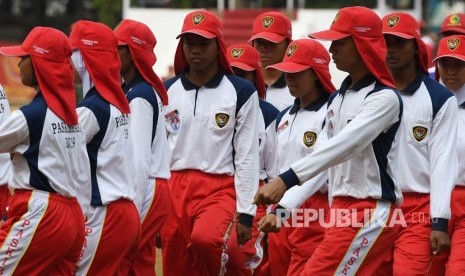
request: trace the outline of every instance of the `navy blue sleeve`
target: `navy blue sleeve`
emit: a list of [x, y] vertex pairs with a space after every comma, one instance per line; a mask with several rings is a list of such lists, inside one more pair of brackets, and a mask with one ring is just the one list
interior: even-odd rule
[[175, 76], [177, 77], [174, 77], [165, 81], [164, 84], [165, 88], [168, 90], [172, 84], [174, 84], [179, 78], [179, 76]]
[[237, 115], [239, 111], [242, 107], [249, 99], [254, 93], [257, 93], [255, 88], [250, 82], [243, 79], [234, 75], [225, 75], [230, 81], [233, 85], [235, 89], [237, 94], [236, 115]]
[[259, 104], [261, 110], [264, 118], [265, 124], [265, 128], [269, 128], [268, 127], [277, 117], [279, 113], [279, 110], [274, 106], [270, 103], [260, 99]]

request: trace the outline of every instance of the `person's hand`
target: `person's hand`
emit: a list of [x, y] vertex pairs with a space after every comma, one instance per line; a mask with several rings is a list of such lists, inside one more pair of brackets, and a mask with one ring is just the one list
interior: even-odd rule
[[264, 185], [258, 190], [256, 196], [255, 194], [254, 202], [257, 206], [260, 205], [264, 205], [264, 206], [277, 203], [280, 201], [286, 191], [287, 188], [283, 180], [279, 177], [277, 177], [277, 178], [270, 182]]
[[279, 223], [279, 219], [275, 214], [271, 213], [270, 213], [263, 217], [262, 217], [258, 223], [259, 230], [266, 233], [273, 232], [279, 232], [281, 228], [281, 223]]
[[433, 254], [435, 255], [439, 254], [447, 249], [450, 245], [450, 239], [448, 233], [441, 231], [437, 231], [433, 230], [430, 234], [430, 241]]
[[244, 225], [238, 222], [236, 225], [237, 239], [239, 245], [243, 245], [244, 244], [252, 238], [252, 228]]

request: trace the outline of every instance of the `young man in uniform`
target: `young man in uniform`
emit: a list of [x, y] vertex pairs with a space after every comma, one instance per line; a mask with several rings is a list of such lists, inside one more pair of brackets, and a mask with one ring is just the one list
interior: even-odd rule
[[[345, 209], [352, 213], [350, 223], [342, 223], [346, 219], [342, 217], [327, 229], [324, 239], [315, 251], [303, 270], [302, 275], [356, 275], [371, 275], [375, 273], [392, 247], [395, 235], [387, 226], [396, 210], [395, 205], [401, 203], [402, 199], [400, 191], [393, 174], [392, 158], [397, 148], [395, 137], [401, 118], [402, 105], [399, 97], [393, 88], [392, 79], [385, 64], [386, 46], [381, 30], [381, 21], [377, 14], [368, 8], [355, 6], [339, 10], [329, 30], [310, 34], [311, 37], [332, 41], [329, 51], [338, 69], [349, 73], [338, 91], [330, 96], [328, 103], [324, 128], [321, 135], [327, 135], [327, 141], [316, 144], [313, 152], [306, 157], [291, 164], [290, 169], [279, 176], [276, 180], [261, 188], [254, 199], [257, 204], [277, 203], [282, 197], [287, 189], [304, 182], [328, 169], [328, 189], [329, 197], [332, 202], [330, 211]], [[369, 218], [365, 218], [368, 210]]]
[[[457, 103], [453, 94], [428, 76], [428, 55], [426, 46], [420, 36], [420, 28], [415, 18], [408, 13], [396, 12], [384, 16], [382, 20], [382, 30], [386, 41], [387, 49], [386, 63], [390, 71], [403, 102], [403, 118], [397, 133], [399, 144], [396, 173], [404, 199], [401, 209], [407, 225], [399, 229], [396, 238], [393, 259], [393, 275], [400, 275], [422, 273], [432, 275], [443, 275], [437, 271], [428, 271], [435, 255], [443, 253], [449, 245], [448, 222], [451, 216], [450, 209], [450, 199], [457, 175], [457, 159], [455, 146], [457, 126]], [[420, 212], [425, 218], [429, 218], [424, 221], [418, 218]]]
[[119, 42], [118, 50], [121, 62], [121, 74], [124, 80], [123, 89], [128, 99], [131, 111], [131, 119], [130, 130], [135, 156], [138, 207], [142, 225], [142, 235], [139, 249], [134, 259], [123, 265], [122, 273], [132, 275], [155, 275], [155, 249], [156, 239], [170, 210], [171, 205], [167, 182], [170, 175], [168, 150], [164, 114], [164, 108], [168, 103], [168, 98], [165, 87], [152, 68], [156, 61], [156, 57], [153, 51], [156, 44], [156, 38], [148, 27], [143, 23], [125, 18], [114, 30], [115, 35]]
[[[212, 13], [205, 10], [198, 10], [188, 14], [185, 18], [174, 62], [176, 76], [165, 83], [169, 97], [169, 105], [165, 116], [171, 160], [171, 177], [169, 185], [173, 203], [173, 211], [169, 216], [163, 234], [164, 275], [216, 275], [223, 272], [229, 257], [225, 250], [232, 227], [236, 225], [237, 243], [242, 245], [252, 237], [252, 222], [257, 208], [253, 204], [253, 197], [258, 187], [259, 141], [258, 137], [259, 107], [256, 90], [251, 83], [241, 78], [234, 76], [226, 58], [226, 48], [223, 38], [223, 29], [220, 20]], [[235, 225], [235, 215], [237, 211], [238, 221]]]
[[252, 35], [249, 41], [259, 53], [261, 58], [262, 73], [267, 87], [265, 100], [269, 102], [273, 105], [280, 111], [292, 105], [295, 99], [290, 93], [284, 79], [284, 74], [277, 70], [267, 71], [265, 68], [270, 65], [281, 62], [283, 58], [288, 45], [292, 40], [292, 26], [289, 18], [280, 12], [267, 12], [257, 16], [254, 21]]
[[124, 259], [134, 255], [139, 245], [141, 224], [138, 211], [133, 201], [136, 197], [136, 182], [133, 178], [134, 166], [133, 146], [129, 132], [129, 118], [130, 108], [121, 86], [120, 79], [120, 72], [121, 66], [117, 49], [117, 40], [111, 29], [102, 23], [81, 20], [76, 22], [71, 32], [69, 40], [75, 50], [72, 56], [73, 63], [81, 80], [89, 75], [88, 83], [83, 86], [84, 99], [78, 106], [77, 111], [82, 129], [85, 135], [91, 170], [91, 179], [92, 193], [88, 200], [91, 206], [86, 214], [86, 241], [83, 247], [77, 275], [115, 275]]
[[[450, 250], [446, 256], [441, 255], [435, 259], [433, 266], [437, 271], [445, 271], [445, 275], [465, 275], [465, 259], [463, 255], [465, 251], [465, 154], [465, 137], [457, 130], [456, 148], [458, 163], [458, 180], [452, 193], [451, 198], [451, 218], [449, 221]], [[458, 111], [458, 130], [465, 128], [465, 36], [461, 35], [451, 35], [440, 40], [436, 59], [434, 61], [437, 66], [437, 78], [448, 88], [452, 91], [457, 100], [459, 106]]]
[[[278, 131], [278, 154], [279, 164], [282, 173], [288, 169], [289, 165], [313, 152], [316, 142], [320, 139], [326, 139], [321, 133], [326, 113], [327, 99], [336, 90], [331, 81], [329, 69], [330, 56], [322, 44], [315, 40], [301, 39], [291, 42], [282, 62], [268, 67], [267, 70], [279, 70], [285, 73], [285, 79], [291, 93], [296, 99], [294, 105], [285, 109], [278, 115], [276, 127]], [[324, 171], [301, 186], [296, 186], [290, 189], [279, 202], [276, 209], [259, 222], [262, 231], [279, 233], [269, 234], [270, 267], [273, 275], [299, 275], [316, 248], [323, 239], [325, 230], [320, 219], [308, 222], [298, 218], [304, 213], [292, 213], [295, 209], [316, 211], [323, 216], [328, 213], [327, 173]], [[282, 227], [277, 227], [280, 219], [291, 223]], [[284, 213], [288, 214], [286, 219], [279, 215]], [[294, 221], [302, 225], [293, 225]]]
[[[75, 108], [75, 93], [73, 85], [74, 75], [70, 60], [72, 50], [64, 33], [55, 29], [46, 27], [35, 27], [20, 46], [4, 47], [0, 48], [0, 54], [21, 57], [19, 65], [21, 80], [24, 85], [35, 88], [37, 93], [30, 103], [13, 112], [0, 126], [0, 153], [12, 153], [12, 179], [8, 184], [13, 191], [8, 208], [8, 218], [1, 228], [0, 235], [0, 275], [74, 275], [81, 251], [85, 235], [83, 213], [76, 197], [80, 194], [86, 194], [90, 187], [90, 170], [85, 145], [85, 137], [81, 130]], [[87, 203], [83, 202], [83, 210]]]
[[[271, 103], [265, 101], [266, 87], [261, 69], [261, 63], [260, 56], [256, 49], [247, 44], [240, 43], [231, 45], [227, 48], [227, 59], [235, 74], [253, 83], [256, 87], [259, 98], [260, 113], [259, 130], [259, 170], [260, 187], [275, 178], [278, 174], [278, 159], [276, 137], [276, 118], [279, 112]], [[267, 208], [263, 206], [258, 206], [256, 215], [253, 223], [252, 238], [241, 248], [244, 255], [240, 255], [241, 259], [237, 260], [230, 258], [228, 264], [246, 266], [254, 271], [254, 275], [260, 275], [260, 271], [267, 268], [265, 264], [268, 262], [268, 249], [265, 235], [258, 230], [257, 223], [267, 212]], [[236, 242], [233, 234], [229, 242]]]

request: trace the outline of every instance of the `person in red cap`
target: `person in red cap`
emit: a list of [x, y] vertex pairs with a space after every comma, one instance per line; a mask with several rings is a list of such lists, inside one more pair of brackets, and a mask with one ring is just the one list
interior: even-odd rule
[[[283, 110], [278, 116], [277, 120], [279, 165], [281, 172], [285, 171], [291, 163], [309, 154], [314, 150], [316, 143], [325, 138], [320, 136], [326, 113], [326, 106], [329, 95], [336, 90], [332, 83], [329, 68], [330, 56], [322, 44], [314, 40], [302, 39], [291, 42], [284, 57], [283, 62], [267, 67], [267, 70], [279, 70], [285, 73], [285, 79], [291, 93], [296, 99], [294, 105]], [[290, 218], [290, 213], [298, 208], [302, 209], [318, 210], [324, 214], [328, 212], [327, 173], [324, 171], [301, 186], [297, 186], [290, 189], [279, 202], [275, 210], [259, 222], [260, 229], [265, 232], [280, 232], [269, 234], [270, 267], [273, 275], [298, 275], [303, 269], [319, 243], [323, 240], [325, 228], [319, 223], [318, 219], [302, 227], [292, 224], [281, 227], [281, 219], [291, 223], [296, 220]], [[286, 217], [279, 216], [286, 213]]]
[[[260, 114], [259, 131], [259, 164], [260, 168], [259, 175], [259, 187], [265, 184], [276, 177], [278, 173], [278, 161], [276, 137], [276, 120], [279, 110], [270, 103], [265, 101], [266, 86], [264, 80], [261, 69], [261, 60], [258, 51], [250, 45], [243, 43], [237, 43], [229, 46], [227, 50], [227, 57], [230, 65], [236, 75], [245, 79], [253, 83], [257, 90], [259, 97]], [[267, 208], [258, 205], [253, 224], [252, 239], [247, 242], [241, 249], [244, 254], [238, 255], [239, 259], [229, 258], [228, 265], [246, 266], [250, 269], [254, 271], [254, 275], [259, 274], [263, 266], [267, 261], [268, 256], [264, 256], [267, 251], [264, 242], [265, 236], [258, 231], [257, 223], [267, 212]], [[236, 242], [233, 231], [230, 242]], [[231, 271], [231, 269], [227, 267], [227, 271]]]
[[72, 55], [72, 60], [81, 81], [88, 78], [83, 86], [84, 99], [78, 106], [77, 111], [82, 129], [85, 134], [91, 170], [91, 180], [92, 192], [88, 200], [91, 206], [86, 215], [86, 240], [82, 250], [81, 257], [76, 275], [115, 275], [124, 259], [134, 255], [139, 245], [141, 226], [139, 214], [134, 202], [137, 195], [135, 186], [137, 182], [134, 164], [133, 146], [129, 132], [129, 119], [130, 108], [120, 83], [120, 72], [121, 66], [117, 49], [117, 40], [111, 29], [102, 23], [80, 20], [74, 26], [70, 34], [69, 41], [75, 49]]
[[[465, 275], [465, 260], [462, 255], [465, 250], [465, 179], [465, 137], [457, 130], [456, 146], [456, 150], [458, 162], [458, 177], [455, 187], [452, 192], [450, 204], [451, 212], [451, 216], [448, 227], [449, 233], [451, 239], [450, 250], [447, 255], [442, 254], [434, 260], [433, 267], [438, 271], [445, 271], [444, 275]], [[437, 79], [452, 91], [458, 102], [458, 130], [465, 126], [465, 35], [453, 35], [440, 39], [437, 56], [433, 61], [437, 64]]]
[[[10, 177], [12, 164], [11, 162], [11, 158], [9, 153], [2, 153], [0, 156], [0, 224], [7, 219], [7, 208], [9, 199], [11, 195], [9, 190], [8, 183]], [[0, 85], [0, 124], [2, 124], [10, 114], [10, 107], [7, 95], [1, 84]]]
[[[452, 13], [454, 14], [449, 14], [443, 21], [441, 25], [440, 32], [439, 30], [438, 35], [439, 39], [450, 36], [455, 35], [465, 35], [465, 13]], [[431, 78], [435, 79], [435, 68], [434, 63], [429, 69], [429, 74]], [[434, 58], [434, 54], [433, 56], [430, 58]]]
[[274, 12], [266, 12], [259, 15], [255, 18], [253, 25], [252, 35], [249, 41], [260, 54], [262, 67], [262, 73], [267, 87], [265, 100], [272, 104], [281, 111], [293, 104], [295, 98], [290, 93], [284, 79], [284, 74], [278, 70], [268, 71], [264, 69], [268, 66], [282, 61], [284, 55], [288, 45], [292, 40], [292, 26], [288, 17], [282, 13], [273, 11]]
[[127, 275], [155, 275], [155, 251], [156, 239], [165, 221], [171, 205], [167, 182], [170, 176], [169, 165], [168, 147], [163, 109], [168, 103], [168, 96], [163, 83], [153, 70], [152, 66], [156, 63], [156, 57], [153, 51], [156, 44], [156, 38], [146, 24], [129, 19], [125, 19], [115, 28], [114, 33], [119, 42], [118, 50], [121, 62], [121, 74], [124, 80], [123, 89], [130, 104], [131, 114], [130, 134], [132, 139], [135, 157], [138, 206], [142, 224], [142, 235], [139, 249], [133, 260], [129, 260], [122, 267], [122, 274]]
[[12, 153], [12, 176], [8, 184], [13, 191], [8, 208], [8, 218], [0, 229], [0, 275], [74, 275], [84, 241], [85, 233], [83, 211], [87, 203], [76, 198], [81, 193], [90, 192], [90, 169], [85, 144], [85, 137], [76, 112], [75, 93], [73, 83], [74, 75], [70, 60], [72, 50], [65, 34], [58, 30], [47, 27], [34, 27], [20, 46], [0, 47], [0, 53], [7, 56], [21, 57], [19, 67], [22, 84], [36, 89], [37, 93], [30, 103], [13, 112], [0, 126], [0, 153]]
[[[225, 272], [225, 266], [232, 252], [240, 252], [238, 247], [252, 238], [252, 223], [257, 209], [253, 202], [253, 197], [258, 188], [259, 176], [259, 140], [258, 136], [259, 112], [259, 102], [255, 87], [249, 82], [234, 75], [227, 60], [222, 23], [213, 13], [205, 10], [196, 10], [186, 15], [175, 56], [174, 65], [176, 76], [165, 82], [169, 97], [169, 103], [165, 117], [171, 158], [171, 177], [169, 185], [173, 203], [173, 212], [169, 215], [162, 234], [163, 268], [165, 275], [216, 275]], [[228, 244], [228, 239], [235, 224], [237, 244]], [[235, 275], [250, 273], [250, 271], [234, 272]]]
[[312, 153], [290, 165], [290, 169], [284, 172], [275, 180], [260, 189], [255, 198], [255, 204], [266, 204], [277, 203], [283, 196], [286, 190], [316, 176], [328, 169], [328, 192], [331, 203], [330, 211], [337, 214], [341, 209], [351, 213], [349, 217], [336, 217], [326, 230], [324, 239], [316, 249], [303, 270], [302, 275], [355, 275], [374, 275], [386, 255], [391, 254], [395, 233], [388, 226], [397, 223], [393, 214], [398, 214], [399, 210], [394, 206], [403, 202], [399, 186], [393, 173], [393, 159], [397, 150], [397, 142], [395, 136], [400, 123], [402, 111], [402, 102], [395, 90], [389, 70], [385, 65], [386, 47], [381, 28], [381, 20], [375, 12], [365, 7], [354, 6], [339, 10], [329, 30], [309, 34], [310, 37], [332, 41], [329, 51], [338, 69], [349, 73], [338, 91], [331, 95], [328, 102], [324, 128], [320, 136], [327, 137], [327, 141], [316, 146]]
[[[396, 239], [393, 258], [393, 275], [415, 274], [419, 272], [426, 273], [430, 267], [434, 255], [440, 254], [446, 250], [450, 242], [448, 234], [448, 221], [451, 217], [450, 206], [450, 199], [457, 175], [457, 159], [455, 145], [457, 126], [457, 101], [451, 92], [428, 76], [428, 54], [426, 46], [420, 37], [420, 27], [416, 19], [410, 14], [403, 12], [397, 12], [388, 14], [382, 18], [382, 30], [386, 41], [387, 49], [386, 63], [390, 71], [403, 102], [403, 118], [396, 136], [399, 142], [399, 149], [396, 172], [404, 199], [401, 207], [406, 223], [406, 227], [399, 228]], [[432, 221], [421, 221], [417, 219], [419, 211]], [[444, 275], [438, 271], [430, 270], [428, 275]]]

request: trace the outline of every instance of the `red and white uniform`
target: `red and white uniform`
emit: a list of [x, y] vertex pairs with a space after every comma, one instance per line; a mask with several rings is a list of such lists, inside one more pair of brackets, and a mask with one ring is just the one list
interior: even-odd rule
[[[327, 96], [315, 101], [305, 108], [299, 108], [300, 102], [297, 98], [294, 105], [281, 112], [277, 119], [278, 145], [278, 154], [281, 173], [290, 167], [289, 165], [313, 152], [315, 144], [320, 139], [327, 139], [320, 136], [326, 113]], [[304, 227], [297, 228], [291, 227], [282, 227], [279, 233], [268, 233], [269, 262], [272, 275], [298, 275], [304, 268], [306, 263], [318, 245], [323, 240], [324, 229], [317, 220]], [[323, 172], [300, 186], [295, 186], [288, 190], [278, 204], [278, 209], [285, 209], [290, 212], [297, 208], [307, 208], [325, 212], [329, 209], [327, 189], [327, 173]], [[304, 224], [303, 220], [297, 222]]]
[[[415, 80], [403, 90], [399, 91], [404, 105], [402, 121], [397, 134], [399, 145], [398, 161], [395, 170], [404, 198], [401, 208], [408, 227], [400, 229], [395, 244], [393, 273], [400, 276], [406, 272], [414, 273], [420, 271], [427, 271], [433, 258], [430, 241], [430, 230], [438, 230], [447, 232], [448, 221], [451, 217], [450, 206], [451, 194], [456, 181], [457, 173], [457, 156], [455, 147], [457, 134], [457, 102], [452, 93], [424, 73], [419, 72]], [[432, 223], [428, 219], [432, 217]]]
[[131, 110], [131, 123], [129, 128], [134, 150], [137, 190], [137, 201], [142, 227], [142, 233], [140, 247], [130, 266], [131, 273], [143, 275], [155, 273], [155, 251], [156, 237], [163, 225], [170, 210], [171, 204], [167, 183], [170, 176], [169, 165], [169, 157], [163, 105], [159, 96], [150, 85], [138, 75], [130, 82], [124, 84], [123, 88], [129, 102]]
[[234, 212], [239, 213], [239, 221], [251, 225], [257, 207], [253, 204], [253, 198], [258, 188], [259, 158], [258, 132], [259, 112], [258, 96], [253, 85], [240, 78], [220, 71], [205, 85], [198, 88], [186, 78], [184, 73], [166, 82], [169, 98], [169, 105], [165, 114], [171, 160], [171, 169], [170, 190], [173, 201], [173, 214], [168, 218], [163, 239], [164, 274], [171, 275], [193, 274], [192, 265], [195, 272], [202, 275], [223, 273], [228, 257], [223, 250], [233, 226]]
[[[328, 139], [325, 143], [318, 143], [312, 154], [292, 164], [291, 169], [280, 175], [288, 187], [305, 181], [328, 169], [328, 190], [331, 201], [331, 209], [347, 209], [353, 211], [357, 222], [363, 221], [364, 209], [373, 209], [371, 217], [377, 221], [390, 221], [394, 209], [393, 204], [402, 202], [400, 190], [393, 175], [392, 159], [397, 147], [395, 136], [401, 117], [401, 99], [391, 88], [381, 85], [372, 75], [368, 75], [352, 86], [350, 76], [345, 80], [339, 90], [330, 97], [326, 114], [325, 125], [322, 135], [327, 135]], [[359, 271], [374, 271], [384, 261], [379, 255], [385, 255], [386, 247], [391, 246], [395, 235], [380, 222], [359, 227], [333, 225], [326, 231], [324, 239], [305, 266], [303, 275], [312, 275], [319, 272], [351, 275]]]
[[[79, 125], [69, 126], [49, 109], [42, 95], [39, 91], [30, 104], [26, 105], [15, 111], [0, 126], [0, 153], [13, 152], [12, 178], [8, 185], [15, 190], [10, 202], [8, 214], [9, 218], [2, 227], [0, 234], [0, 275], [20, 275], [65, 273], [74, 270], [84, 239], [84, 217], [75, 196], [89, 185], [90, 172], [83, 134]], [[41, 240], [47, 240], [47, 250]]]
[[[11, 171], [11, 159], [9, 153], [0, 154], [0, 220], [6, 220], [7, 216], [7, 211], [8, 201], [10, 197], [10, 192], [8, 188], [8, 182], [10, 177]], [[0, 126], [10, 114], [10, 107], [7, 96], [1, 85], [0, 86]]]
[[[92, 275], [98, 272], [117, 271], [120, 263], [126, 255], [137, 249], [140, 236], [140, 219], [136, 208], [133, 202], [136, 197], [135, 182], [129, 172], [135, 172], [133, 150], [129, 133], [129, 114], [123, 114], [114, 106], [105, 101], [93, 87], [86, 95], [82, 102], [78, 105], [77, 112], [86, 141], [91, 170], [91, 177], [92, 193], [89, 201], [91, 206], [86, 216], [86, 241], [84, 245], [77, 275]], [[115, 220], [120, 223], [116, 226], [106, 222]]]

